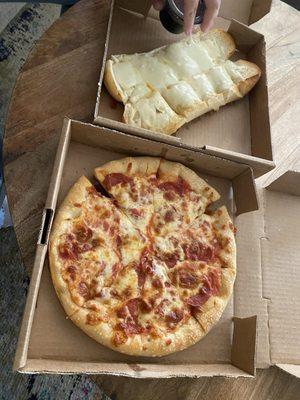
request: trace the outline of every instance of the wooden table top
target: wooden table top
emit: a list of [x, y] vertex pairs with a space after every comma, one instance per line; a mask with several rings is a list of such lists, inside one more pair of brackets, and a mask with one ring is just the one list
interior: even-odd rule
[[[107, 0], [82, 0], [74, 6], [51, 26], [33, 48], [20, 73], [15, 85], [6, 122], [4, 142], [4, 173], [9, 204], [18, 241], [26, 269], [31, 270], [40, 223], [57, 145], [64, 116], [90, 122], [93, 118], [97, 87], [106, 32], [109, 9]], [[275, 170], [259, 179], [259, 184], [265, 184], [273, 176], [293, 166], [300, 158], [300, 13], [280, 1], [275, 0], [271, 12], [252, 27], [265, 34], [267, 45], [267, 61], [270, 109], [274, 155], [277, 166]], [[279, 399], [283, 400], [300, 398], [300, 383], [294, 378], [274, 368], [259, 372], [255, 380], [238, 379], [233, 381], [225, 378], [181, 379], [136, 381], [127, 378], [93, 377], [113, 398], [130, 400], [139, 398], [148, 399], [238, 399]]]

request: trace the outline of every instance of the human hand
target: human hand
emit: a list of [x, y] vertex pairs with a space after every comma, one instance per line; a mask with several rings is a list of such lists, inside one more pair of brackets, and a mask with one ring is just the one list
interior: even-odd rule
[[[203, 21], [201, 25], [201, 30], [206, 33], [212, 26], [215, 18], [217, 17], [221, 3], [221, 0], [205, 0], [206, 9], [204, 15]], [[195, 17], [197, 11], [199, 0], [184, 0], [184, 30], [187, 35], [191, 35], [193, 29]], [[164, 0], [152, 0], [152, 3], [155, 9], [159, 11], [164, 7]]]

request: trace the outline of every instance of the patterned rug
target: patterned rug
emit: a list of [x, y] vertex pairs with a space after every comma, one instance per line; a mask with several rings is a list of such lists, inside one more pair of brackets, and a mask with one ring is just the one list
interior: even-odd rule
[[[73, 400], [86, 399], [109, 400], [87, 376], [81, 375], [70, 376], [66, 375], [27, 375], [12, 372], [12, 366], [16, 344], [29, 282], [29, 278], [22, 264], [21, 258], [13, 228], [0, 229], [0, 265], [1, 269], [0, 280], [0, 358], [1, 362], [0, 381], [0, 400]], [[3, 137], [3, 131], [5, 118], [14, 83], [19, 70], [26, 59], [29, 51], [35, 42], [60, 14], [60, 6], [45, 4], [34, 4], [22, 8], [0, 35], [0, 138]], [[3, 209], [0, 213], [0, 223], [4, 218]], [[9, 223], [8, 215], [5, 211], [6, 223]]]

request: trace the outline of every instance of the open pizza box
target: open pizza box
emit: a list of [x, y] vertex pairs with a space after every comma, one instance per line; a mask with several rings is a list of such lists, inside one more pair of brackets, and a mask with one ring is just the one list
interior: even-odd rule
[[[106, 128], [65, 119], [45, 206], [37, 248], [34, 266], [13, 368], [24, 373], [82, 373], [105, 374], [143, 378], [153, 377], [160, 378], [183, 376], [188, 377], [211, 376], [254, 377], [256, 366], [265, 368], [275, 363], [289, 365], [281, 367], [291, 371], [300, 359], [298, 331], [300, 322], [297, 312], [299, 305], [299, 295], [296, 289], [300, 274], [291, 258], [297, 261], [296, 248], [298, 226], [296, 216], [300, 210], [300, 203], [286, 185], [281, 187], [286, 193], [273, 191], [276, 187], [271, 186], [263, 201], [268, 208], [266, 214], [263, 207], [258, 212], [257, 194], [251, 168], [247, 165], [196, 151], [123, 133]], [[233, 295], [220, 320], [204, 339], [184, 351], [160, 358], [138, 357], [124, 355], [104, 347], [87, 336], [68, 319], [56, 295], [50, 276], [47, 254], [49, 235], [55, 211], [74, 182], [83, 174], [92, 179], [93, 168], [105, 162], [130, 155], [135, 156], [141, 155], [160, 156], [183, 163], [198, 173], [220, 192], [221, 198], [216, 206], [226, 204], [238, 230], [237, 238], [238, 270]], [[298, 179], [298, 188], [283, 177], [283, 182], [290, 183], [290, 188], [299, 192], [299, 175], [294, 175], [294, 181]], [[283, 243], [291, 235], [292, 245], [279, 246], [278, 235]], [[280, 236], [278, 223], [284, 219]], [[284, 275], [282, 263], [288, 257], [289, 261], [284, 267]], [[264, 217], [274, 224], [269, 226]], [[277, 219], [276, 226], [273, 221], [273, 214]], [[280, 290], [283, 284], [288, 290]], [[271, 253], [274, 245], [276, 253]], [[262, 258], [261, 244], [264, 250]]]
[[255, 176], [259, 176], [274, 168], [272, 149], [269, 117], [265, 49], [265, 41], [263, 35], [247, 26], [256, 21], [269, 12], [271, 5], [271, 0], [223, 0], [220, 15], [216, 22], [215, 26], [228, 30], [235, 40], [238, 50], [236, 57], [247, 59], [257, 64], [262, 69], [262, 75], [258, 83], [250, 93], [242, 99], [220, 108], [219, 112], [210, 112], [181, 127], [174, 136], [155, 133], [145, 129], [130, 126], [122, 122], [123, 105], [114, 101], [108, 93], [103, 82], [103, 77], [106, 60], [112, 55], [150, 51], [155, 48], [177, 41], [184, 36], [171, 34], [163, 28], [158, 18], [158, 14], [151, 8], [151, 1], [127, 0], [112, 0], [111, 9], [102, 67], [100, 75], [99, 86], [94, 118], [94, 123], [139, 136], [192, 149], [204, 149], [207, 154], [215, 155], [248, 164], [253, 168]]

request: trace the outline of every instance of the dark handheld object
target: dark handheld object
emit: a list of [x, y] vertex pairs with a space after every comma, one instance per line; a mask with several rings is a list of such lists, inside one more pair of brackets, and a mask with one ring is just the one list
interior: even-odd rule
[[[166, 0], [164, 8], [159, 13], [160, 20], [165, 29], [174, 34], [178, 34], [183, 32], [184, 18], [184, 9], [183, 11], [184, 4], [184, 0]], [[201, 24], [203, 20], [204, 13], [206, 8], [204, 0], [200, 0], [198, 6], [195, 18], [194, 24]]]

